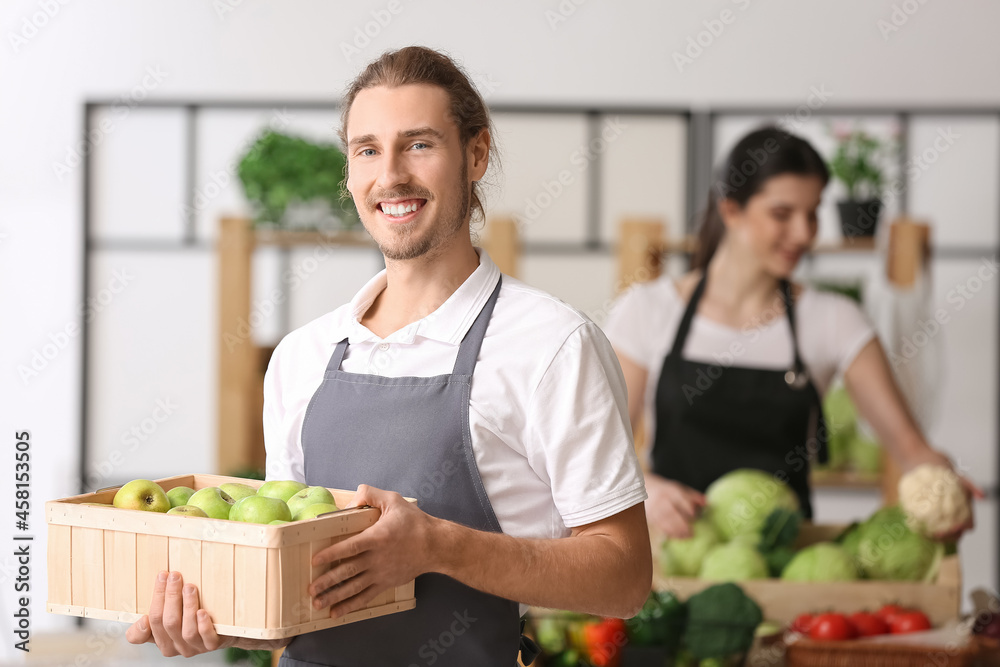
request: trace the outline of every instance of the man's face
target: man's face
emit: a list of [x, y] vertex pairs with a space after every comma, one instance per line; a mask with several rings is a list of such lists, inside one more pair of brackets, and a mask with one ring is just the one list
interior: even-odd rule
[[477, 161], [471, 178], [468, 151], [462, 145], [458, 129], [450, 117], [447, 92], [435, 85], [413, 84], [393, 88], [379, 87], [366, 89], [357, 94], [349, 113], [347, 128], [349, 175], [347, 183], [363, 223], [387, 259], [406, 260], [437, 251], [461, 233], [468, 235], [471, 179], [481, 177], [486, 168]]

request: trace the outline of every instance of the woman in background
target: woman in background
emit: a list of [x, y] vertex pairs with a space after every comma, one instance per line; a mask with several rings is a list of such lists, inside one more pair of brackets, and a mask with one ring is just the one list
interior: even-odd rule
[[[762, 128], [741, 138], [717, 173], [700, 230], [691, 272], [676, 281], [668, 276], [634, 286], [620, 297], [604, 328], [617, 354], [627, 382], [633, 431], [644, 414], [652, 467], [646, 474], [647, 516], [666, 536], [684, 538], [705, 501], [702, 492], [719, 476], [738, 468], [755, 468], [773, 473], [795, 490], [807, 519], [812, 516], [809, 482], [809, 459], [826, 457], [821, 397], [834, 377], [840, 374], [855, 405], [904, 472], [924, 462], [952, 467], [947, 457], [929, 446], [908, 410], [874, 331], [855, 303], [844, 297], [791, 283], [791, 277], [802, 255], [811, 248], [817, 233], [817, 212], [829, 175], [824, 160], [808, 142], [776, 128]], [[983, 493], [963, 478], [969, 492], [981, 497]]]

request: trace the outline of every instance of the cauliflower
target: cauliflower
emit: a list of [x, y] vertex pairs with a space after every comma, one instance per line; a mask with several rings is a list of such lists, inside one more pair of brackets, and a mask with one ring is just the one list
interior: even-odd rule
[[967, 495], [958, 477], [952, 470], [933, 464], [924, 464], [915, 468], [902, 477], [898, 486], [899, 503], [907, 516], [907, 524], [912, 530], [927, 536], [933, 536], [947, 533], [968, 521], [971, 516], [971, 509]]

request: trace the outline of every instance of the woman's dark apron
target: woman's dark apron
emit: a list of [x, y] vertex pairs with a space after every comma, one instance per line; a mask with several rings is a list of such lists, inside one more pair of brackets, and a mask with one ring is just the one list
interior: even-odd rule
[[[782, 280], [781, 288], [792, 336], [794, 367], [786, 371], [719, 365], [686, 360], [682, 355], [695, 313], [706, 286], [707, 275], [702, 277], [690, 299], [662, 368], [655, 397], [656, 425], [652, 455], [654, 472], [703, 492], [714, 480], [737, 468], [754, 468], [774, 474], [795, 490], [806, 518], [812, 517], [809, 480], [810, 458], [816, 455], [821, 463], [827, 459], [826, 432], [820, 397], [800, 357], [797, 339], [793, 300], [789, 283]], [[810, 426], [816, 424], [815, 437], [811, 437]]]

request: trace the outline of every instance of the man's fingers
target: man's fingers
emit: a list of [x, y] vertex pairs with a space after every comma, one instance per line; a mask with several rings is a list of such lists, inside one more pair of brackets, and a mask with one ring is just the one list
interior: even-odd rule
[[354, 495], [348, 505], [348, 508], [364, 505], [379, 506], [379, 500], [385, 492], [369, 485], [362, 484], [357, 489]]
[[203, 609], [199, 609], [196, 614], [197, 618], [198, 629], [205, 647], [206, 651], [214, 651], [222, 647], [223, 641], [216, 632], [212, 621], [207, 611]]
[[171, 572], [168, 580], [164, 597], [163, 616], [163, 627], [166, 634], [173, 643], [175, 650], [185, 657], [190, 657], [194, 655], [194, 651], [185, 640], [182, 633], [183, 623], [183, 597], [182, 593], [183, 581], [180, 572]]
[[173, 647], [173, 642], [163, 625], [164, 604], [168, 573], [162, 570], [155, 581], [148, 614], [149, 625], [154, 641], [165, 657], [173, 657], [179, 654]]
[[200, 596], [196, 586], [188, 584], [183, 587], [183, 608], [182, 637], [189, 646], [199, 653], [207, 652], [201, 636], [197, 613], [200, 608]]
[[329, 546], [314, 555], [311, 562], [314, 567], [318, 567], [346, 559], [358, 556], [368, 549], [368, 538], [370, 537], [363, 532]]
[[363, 588], [355, 595], [331, 607], [330, 614], [330, 618], [338, 618], [350, 613], [364, 608], [379, 592], [375, 586], [371, 585]]
[[140, 644], [152, 642], [153, 638], [149, 623], [148, 615], [143, 615], [140, 619], [131, 625], [126, 631], [126, 639], [133, 644]]

